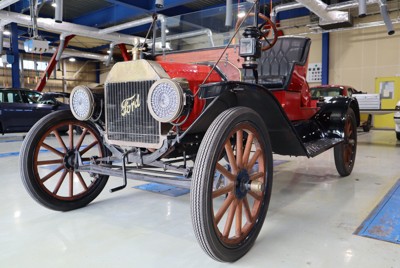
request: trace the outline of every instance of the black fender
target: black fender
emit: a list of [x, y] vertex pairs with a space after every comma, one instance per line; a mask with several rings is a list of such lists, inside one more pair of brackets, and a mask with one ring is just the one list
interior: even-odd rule
[[273, 152], [282, 155], [308, 156], [307, 151], [303, 143], [282, 107], [273, 94], [266, 88], [260, 85], [256, 85], [251, 83], [228, 81], [203, 85], [199, 92], [199, 98], [207, 100], [207, 104], [205, 109], [202, 113], [188, 129], [180, 136], [182, 137], [187, 134], [204, 133], [215, 118], [223, 111], [232, 107], [242, 106], [250, 108], [257, 112], [263, 120], [269, 133]]
[[333, 97], [330, 101], [324, 104], [319, 111], [315, 114], [313, 118], [320, 127], [325, 136], [329, 138], [344, 138], [344, 133], [345, 117], [348, 109], [350, 108], [353, 110], [356, 117], [357, 126], [361, 125], [360, 124], [360, 116], [359, 107], [357, 99], [351, 97], [343, 96], [336, 96], [338, 97]]

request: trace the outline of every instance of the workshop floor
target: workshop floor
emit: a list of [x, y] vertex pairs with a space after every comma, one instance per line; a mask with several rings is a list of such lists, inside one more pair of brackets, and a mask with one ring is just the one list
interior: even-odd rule
[[[112, 194], [107, 190], [120, 184], [121, 179], [111, 178], [106, 188], [94, 202], [82, 209], [64, 213], [49, 210], [36, 203], [25, 190], [20, 179], [18, 164], [18, 154], [22, 140], [22, 135], [6, 135], [0, 137], [0, 252], [0, 267], [8, 268], [15, 267], [86, 267], [224, 267], [228, 265], [213, 261], [200, 248], [193, 233], [190, 215], [189, 194], [173, 197], [132, 188], [141, 183], [129, 181], [128, 188]], [[313, 159], [273, 156], [277, 160], [287, 160], [275, 167], [272, 197], [266, 221], [256, 243], [249, 253], [229, 267], [317, 267], [362, 267], [381, 268], [400, 267], [400, 245], [364, 237], [353, 234], [363, 221], [397, 181], [400, 177], [400, 145], [393, 131], [372, 131], [368, 133], [359, 133], [359, 139], [356, 164], [352, 174], [345, 178], [339, 177], [335, 169], [332, 149]]]

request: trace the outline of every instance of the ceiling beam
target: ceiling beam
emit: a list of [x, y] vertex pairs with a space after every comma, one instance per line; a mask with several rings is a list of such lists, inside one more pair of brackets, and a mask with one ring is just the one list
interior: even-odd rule
[[[154, 0], [108, 0], [106, 1], [114, 5], [113, 6], [92, 12], [84, 16], [79, 17], [72, 20], [73, 23], [80, 24], [88, 26], [97, 27], [106, 27], [106, 26], [118, 24], [129, 19], [134, 19], [139, 16], [143, 16], [145, 14], [151, 15], [155, 12], [158, 12], [164, 14], [164, 10], [174, 9], [175, 15], [182, 14], [182, 12], [186, 12], [189, 10], [184, 9], [183, 5], [194, 2], [194, 0], [165, 0], [164, 4], [164, 8], [160, 9], [156, 9]], [[181, 7], [182, 9], [179, 13], [177, 7]]]
[[134, 18], [145, 13], [142, 9], [128, 8], [123, 6], [117, 5], [111, 7], [102, 9], [89, 13], [86, 15], [76, 18], [72, 20], [73, 23], [87, 26], [96, 27], [105, 27], [111, 25], [119, 24], [120, 22], [129, 18]]

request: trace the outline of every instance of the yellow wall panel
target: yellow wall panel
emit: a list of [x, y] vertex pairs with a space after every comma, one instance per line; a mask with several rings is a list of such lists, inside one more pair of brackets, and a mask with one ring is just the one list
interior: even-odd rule
[[[381, 100], [381, 109], [394, 109], [396, 104], [400, 98], [400, 77], [380, 77], [375, 79], [375, 92], [380, 94]], [[393, 117], [393, 113], [389, 113], [391, 114], [375, 116], [374, 119], [374, 126], [377, 128], [386, 128], [393, 129], [395, 126]]]

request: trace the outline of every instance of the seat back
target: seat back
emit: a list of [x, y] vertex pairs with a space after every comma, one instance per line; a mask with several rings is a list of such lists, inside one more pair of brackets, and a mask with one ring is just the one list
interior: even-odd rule
[[[276, 44], [270, 49], [264, 52], [259, 60], [258, 72], [259, 74], [259, 83], [269, 88], [273, 88], [286, 89], [290, 80], [291, 75], [293, 71], [294, 64], [304, 65], [307, 61], [311, 43], [310, 39], [306, 37], [288, 36], [283, 36], [278, 38]], [[248, 71], [245, 75], [245, 81], [250, 81], [246, 75], [251, 75]]]

